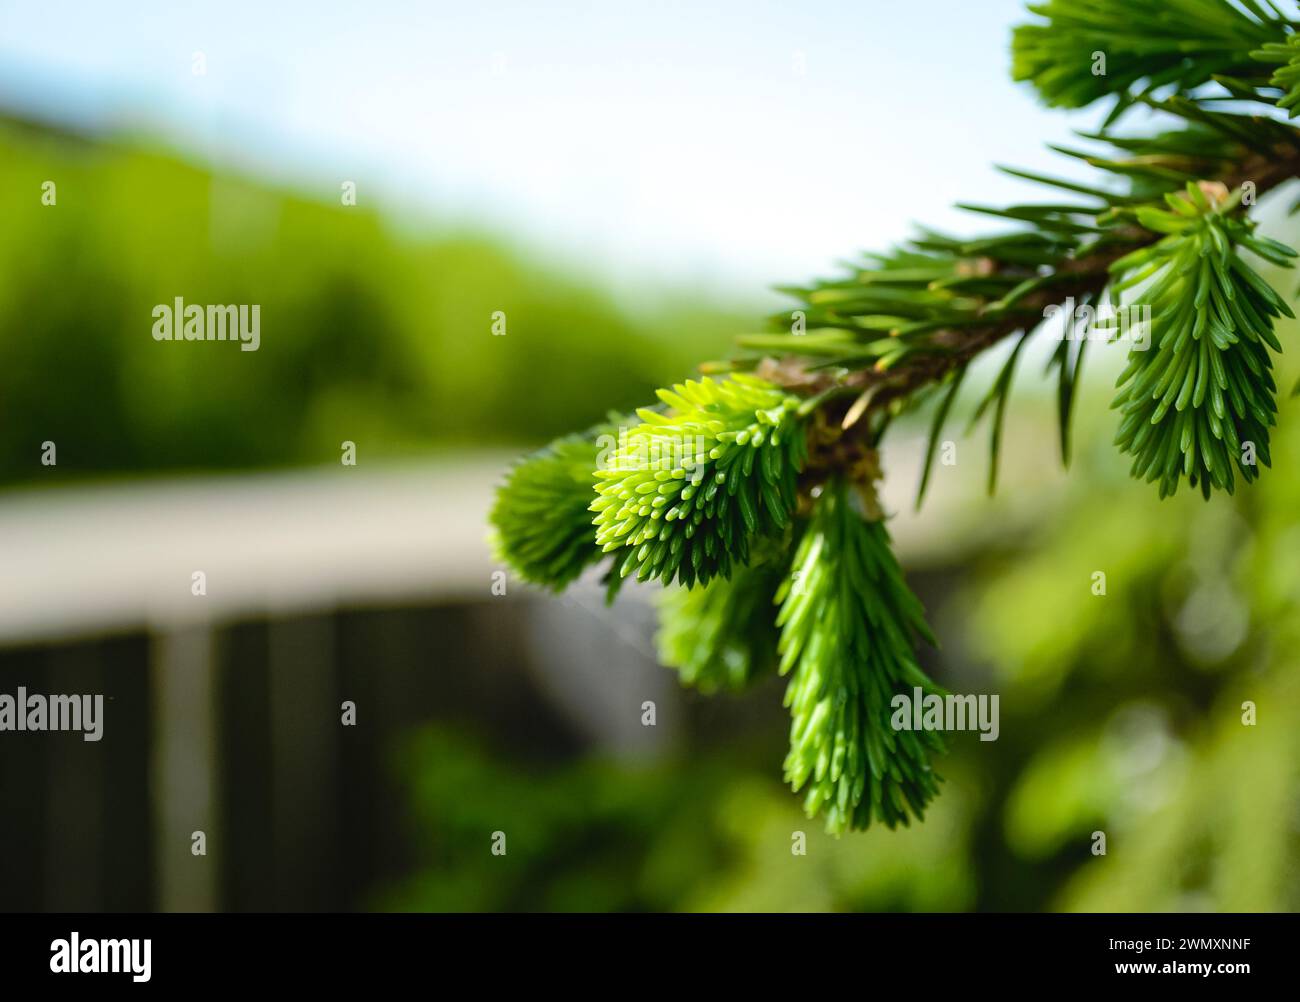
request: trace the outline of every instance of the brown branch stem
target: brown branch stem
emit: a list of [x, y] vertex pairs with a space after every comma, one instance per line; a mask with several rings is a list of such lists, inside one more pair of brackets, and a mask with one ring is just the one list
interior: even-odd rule
[[[946, 377], [1004, 339], [1028, 329], [1022, 318], [1000, 317], [983, 327], [944, 330], [936, 333], [930, 340], [947, 351], [919, 357], [894, 369], [861, 369], [841, 378], [819, 371], [813, 373], [791, 360], [765, 360], [758, 373], [787, 388], [810, 396], [839, 387], [865, 399], [855, 408], [857, 412], [851, 428], [842, 434], [856, 437], [870, 428], [870, 416]], [[1131, 237], [1119, 245], [1065, 262], [1056, 274], [1062, 279], [1026, 296], [1018, 305], [1041, 316], [1047, 308], [1071, 299], [1100, 296], [1110, 280], [1110, 267], [1118, 258], [1161, 239], [1162, 235], [1134, 226], [1115, 233]], [[1300, 146], [1287, 144], [1268, 154], [1255, 153], [1244, 159], [1238, 170], [1216, 179], [1231, 191], [1253, 181], [1257, 196], [1300, 174]], [[841, 417], [851, 409], [852, 396], [832, 395], [825, 409]]]

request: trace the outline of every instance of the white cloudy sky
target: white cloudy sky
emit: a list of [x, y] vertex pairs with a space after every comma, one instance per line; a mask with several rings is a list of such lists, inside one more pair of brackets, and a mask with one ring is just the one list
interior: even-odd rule
[[[512, 240], [620, 281], [642, 275], [744, 292], [833, 270], [834, 261], [905, 238], [911, 220], [970, 230], [981, 223], [948, 208], [956, 200], [999, 201], [1026, 195], [1027, 186], [993, 171], [993, 161], [1053, 169], [1059, 160], [1041, 148], [1093, 119], [1048, 112], [1009, 78], [1009, 27], [1024, 17], [1019, 0], [934, 0], [930, 2], [703, 0], [692, 2], [371, 3], [143, 2], [128, 5], [43, 0], [0, 3], [0, 105], [94, 126], [116, 125], [163, 136], [198, 155], [335, 197], [340, 177], [357, 180], [360, 195], [405, 216], [489, 227]], [[190, 72], [196, 50], [206, 56], [207, 75]]]

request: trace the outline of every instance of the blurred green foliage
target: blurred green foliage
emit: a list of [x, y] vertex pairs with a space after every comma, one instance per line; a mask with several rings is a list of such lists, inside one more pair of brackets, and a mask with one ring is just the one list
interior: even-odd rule
[[[1025, 758], [999, 811], [1009, 849], [1024, 859], [1069, 861], [1049, 901], [1055, 907], [1091, 910], [1296, 910], [1300, 905], [1300, 611], [1300, 433], [1294, 400], [1284, 402], [1273, 469], [1229, 503], [1163, 502], [1135, 495], [1121, 475], [1087, 477], [1028, 545], [964, 596], [957, 614], [968, 623], [973, 652], [993, 666], [995, 687], [1005, 692], [1003, 734], [1025, 735]], [[1080, 850], [1094, 829], [1107, 832], [1107, 854], [1095, 859]], [[1079, 590], [1097, 569], [1108, 573], [1105, 597]]]
[[[741, 317], [680, 292], [661, 296], [655, 308], [632, 307], [480, 234], [441, 233], [416, 218], [399, 227], [369, 206], [363, 187], [357, 206], [342, 206], [337, 187], [306, 196], [196, 166], [145, 143], [92, 141], [0, 117], [0, 187], [6, 194], [0, 237], [0, 397], [0, 482], [96, 473], [336, 462], [341, 440], [353, 440], [372, 458], [444, 445], [538, 442], [601, 417], [609, 406], [633, 407], [652, 399], [653, 388], [692, 372], [699, 359], [722, 352]], [[152, 309], [180, 297], [190, 304], [260, 304], [261, 350], [243, 353], [235, 343], [154, 342]], [[40, 442], [58, 444], [58, 468], [39, 467]], [[42, 205], [42, 183], [56, 184], [56, 205]], [[496, 311], [505, 313], [506, 336], [490, 333]]]
[[[849, 910], [870, 906], [925, 910], [963, 908], [972, 901], [971, 865], [964, 852], [967, 805], [961, 794], [946, 799], [913, 835], [908, 853], [891, 852], [890, 833], [884, 829], [837, 841], [806, 820], [784, 786], [734, 754], [715, 754], [654, 764], [628, 764], [592, 757], [554, 768], [523, 767], [494, 758], [471, 736], [431, 727], [398, 748], [397, 767], [413, 794], [413, 837], [425, 862], [409, 880], [375, 894], [374, 906], [383, 909], [450, 911], [509, 910]], [[505, 855], [490, 853], [493, 831], [506, 833]], [[795, 831], [806, 833], [806, 856], [792, 853]]]

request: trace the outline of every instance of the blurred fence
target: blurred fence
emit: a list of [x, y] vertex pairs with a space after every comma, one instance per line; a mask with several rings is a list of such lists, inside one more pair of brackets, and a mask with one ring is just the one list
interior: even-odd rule
[[[4, 733], [0, 766], [0, 909], [342, 909], [364, 907], [367, 888], [403, 872], [408, 851], [407, 797], [395, 784], [391, 749], [401, 733], [427, 720], [470, 721], [504, 750], [531, 757], [564, 755], [588, 744], [634, 748], [653, 739], [609, 706], [666, 686], [641, 638], [623, 635], [573, 600], [544, 604], [491, 594], [493, 564], [484, 541], [484, 513], [502, 463], [495, 457], [477, 462], [418, 466], [365, 475], [350, 469], [9, 494], [0, 505], [0, 549], [7, 557], [0, 597], [0, 692], [104, 694], [104, 738], [88, 743], [77, 733]], [[343, 701], [356, 704], [357, 726], [342, 725]], [[206, 833], [206, 856], [191, 854], [194, 831]], [[632, 671], [607, 671], [612, 652], [631, 664]], [[193, 572], [204, 572], [206, 594], [194, 595]]]
[[[775, 693], [747, 702], [692, 698], [654, 660], [651, 589], [624, 589], [614, 615], [604, 608], [598, 582], [579, 583], [555, 601], [509, 581], [505, 597], [492, 594], [494, 564], [485, 539], [486, 514], [506, 456], [481, 455], [372, 470], [344, 468], [12, 491], [0, 497], [0, 693], [103, 693], [105, 735], [96, 743], [74, 733], [0, 733], [0, 910], [344, 910], [373, 905], [372, 891], [400, 880], [414, 864], [416, 834], [395, 756], [402, 736], [431, 721], [477, 731], [502, 757], [535, 762], [568, 760], [593, 750], [644, 760], [685, 744], [724, 742], [747, 727], [780, 739], [785, 717]], [[924, 522], [900, 518], [894, 532], [913, 555], [934, 544], [933, 525], [952, 523], [954, 507], [936, 503]], [[913, 452], [904, 452], [891, 508], [904, 509]], [[650, 698], [660, 707], [656, 727], [641, 725], [641, 705]], [[345, 699], [356, 705], [356, 727], [340, 721]], [[205, 832], [207, 855], [193, 856], [191, 835]], [[195, 594], [194, 572], [203, 572], [203, 594]], [[772, 718], [755, 728], [753, 714]]]

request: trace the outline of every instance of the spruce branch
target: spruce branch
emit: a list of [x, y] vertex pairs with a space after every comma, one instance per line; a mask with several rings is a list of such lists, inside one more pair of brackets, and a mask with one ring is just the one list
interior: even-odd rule
[[785, 777], [797, 793], [807, 787], [803, 804], [810, 818], [823, 811], [828, 833], [867, 828], [873, 819], [892, 827], [920, 817], [937, 791], [939, 777], [930, 769], [930, 755], [945, 748], [941, 737], [933, 731], [893, 730], [891, 700], [918, 687], [929, 693], [938, 691], [916, 663], [912, 645], [917, 637], [933, 642], [919, 602], [905, 584], [882, 521], [869, 517], [870, 508], [844, 478], [824, 484], [794, 557], [792, 571], [779, 591], [780, 672], [791, 676], [785, 699], [792, 715], [790, 750], [785, 763]]
[[1288, 112], [1288, 116], [1293, 118], [1300, 113], [1300, 34], [1292, 34], [1283, 42], [1268, 42], [1252, 53], [1252, 57], [1264, 63], [1278, 64], [1268, 81], [1270, 85], [1282, 91], [1282, 95], [1277, 102], [1278, 106]]
[[[1245, 0], [1238, 6], [1223, 0], [1050, 0], [1027, 9], [1046, 20], [1016, 27], [1012, 40], [1012, 77], [1018, 81], [1032, 81], [1048, 105], [1079, 109], [1110, 95], [1118, 96], [1117, 111], [1121, 111], [1141, 96], [1168, 85], [1187, 93], [1221, 74], [1264, 80], [1250, 53], [1278, 38], [1290, 23], [1269, 4]], [[1106, 62], [1099, 67], [1092, 53], [1102, 53]]]
[[[1300, 26], [1266, 0], [1046, 0], [1013, 39], [1014, 76], [1032, 83], [1047, 104], [1079, 108], [1109, 98], [1115, 103], [1102, 129], [1056, 151], [1091, 168], [1095, 181], [1078, 181], [1003, 167], [1052, 193], [1043, 203], [961, 206], [1000, 223], [1002, 230], [967, 240], [925, 230], [901, 248], [871, 256], [839, 277], [785, 289], [798, 306], [769, 320], [769, 329], [740, 337], [737, 357], [700, 367], [712, 376], [659, 392], [659, 405], [638, 411], [634, 428], [620, 428], [609, 462], [599, 462], [592, 433], [556, 442], [512, 471], [492, 516], [503, 556], [527, 578], [559, 589], [608, 552], [611, 591], [627, 576], [677, 585], [662, 602], [661, 656], [689, 684], [707, 691], [742, 688], [778, 660], [792, 717], [786, 778], [833, 833], [920, 817], [938, 788], [929, 758], [944, 748], [939, 734], [892, 729], [891, 699], [914, 688], [938, 692], [917, 665], [912, 644], [930, 634], [892, 553], [876, 493], [879, 445], [895, 416], [934, 398], [919, 506], [938, 442], [973, 361], [1008, 338], [1016, 343], [973, 411], [991, 425], [989, 490], [994, 488], [1005, 412], [1025, 345], [1051, 328], [1044, 319], [1072, 303], [1095, 312], [1078, 324], [1069, 318], [1052, 353], [1062, 458], [1069, 463], [1071, 420], [1088, 342], [1124, 335], [1103, 309], [1150, 305], [1149, 345], [1133, 345], [1113, 403], [1120, 413], [1116, 444], [1133, 458], [1133, 473], [1171, 495], [1184, 480], [1207, 495], [1253, 477], [1270, 461], [1268, 431], [1277, 413], [1271, 353], [1282, 350], [1273, 322], [1292, 311], [1246, 257], [1289, 268], [1296, 252], [1257, 234], [1249, 212], [1256, 199], [1300, 174], [1300, 132], [1283, 119], [1300, 109]], [[1159, 129], [1120, 134], [1115, 123], [1138, 106], [1156, 113]]]
[[[1166, 99], [1151, 105], [1193, 119], [1187, 129], [1146, 139], [1091, 137], [1111, 144], [1115, 152], [1107, 157], [1075, 153], [1125, 182], [1107, 191], [1097, 190], [1092, 204], [1064, 203], [1013, 206], [1007, 209], [969, 208], [1034, 225], [987, 238], [963, 241], [927, 232], [906, 248], [870, 259], [872, 265], [845, 278], [784, 290], [800, 299], [807, 332], [748, 335], [736, 339], [745, 353], [735, 362], [794, 392], [820, 398], [846, 434], [878, 441], [891, 417], [967, 368], [977, 357], [1008, 338], [1031, 335], [1061, 303], [1099, 304], [1113, 280], [1112, 265], [1165, 236], [1142, 225], [1137, 208], [1163, 206], [1165, 196], [1207, 178], [1239, 193], [1248, 181], [1257, 196], [1300, 174], [1300, 133], [1272, 119], [1207, 112], [1199, 106]], [[1062, 455], [1068, 459], [1069, 422], [1079, 351], [1066, 358], [1064, 345], [1058, 355]], [[1241, 119], [1255, 131], [1249, 147], [1236, 136], [1237, 121]], [[1010, 379], [999, 381], [995, 411], [1003, 409]], [[789, 313], [771, 319], [772, 327], [789, 327]], [[1074, 336], [1086, 343], [1091, 333], [1079, 330]], [[1231, 211], [1244, 217], [1242, 205]]]
[[606, 422], [579, 433], [561, 437], [518, 461], [507, 473], [489, 517], [492, 528], [491, 541], [496, 557], [511, 566], [524, 581], [559, 591], [576, 579], [584, 568], [600, 560], [603, 554], [594, 537], [589, 510], [592, 472], [596, 468], [603, 441], [613, 442], [625, 418], [611, 414]]
[[677, 669], [682, 683], [706, 693], [742, 690], [775, 667], [777, 639], [775, 596], [787, 571], [782, 554], [778, 549], [768, 557], [735, 569], [730, 578], [716, 578], [704, 586], [666, 588], [660, 602], [659, 657], [665, 666]]
[[635, 571], [639, 580], [679, 581], [688, 586], [728, 575], [734, 562], [748, 563], [753, 540], [778, 534], [789, 526], [796, 501], [796, 477], [805, 457], [805, 439], [800, 426], [799, 399], [754, 376], [738, 373], [726, 379], [689, 381], [658, 392], [667, 413], [644, 408], [637, 412], [642, 422], [626, 432], [604, 468], [596, 470], [596, 497], [589, 506], [595, 514], [595, 541], [604, 551], [619, 553], [618, 573], [623, 578]]
[[1257, 477], [1258, 464], [1269, 465], [1268, 432], [1277, 409], [1268, 348], [1282, 350], [1272, 330], [1274, 317], [1295, 315], [1277, 293], [1238, 255], [1242, 247], [1279, 266], [1290, 267], [1296, 252], [1278, 242], [1253, 235], [1253, 223], [1229, 214], [1234, 206], [1225, 187], [1188, 185], [1186, 193], [1166, 196], [1169, 210], [1138, 209], [1138, 218], [1146, 228], [1166, 235], [1158, 242], [1112, 263], [1116, 293], [1149, 279], [1153, 285], [1142, 295], [1151, 303], [1153, 333], [1150, 350], [1134, 348], [1119, 382], [1120, 390], [1112, 406], [1124, 414], [1115, 442], [1134, 457], [1133, 475], [1159, 481], [1161, 497], [1173, 494], [1183, 476], [1208, 498], [1212, 487], [1234, 491], [1234, 465], [1248, 482]]

